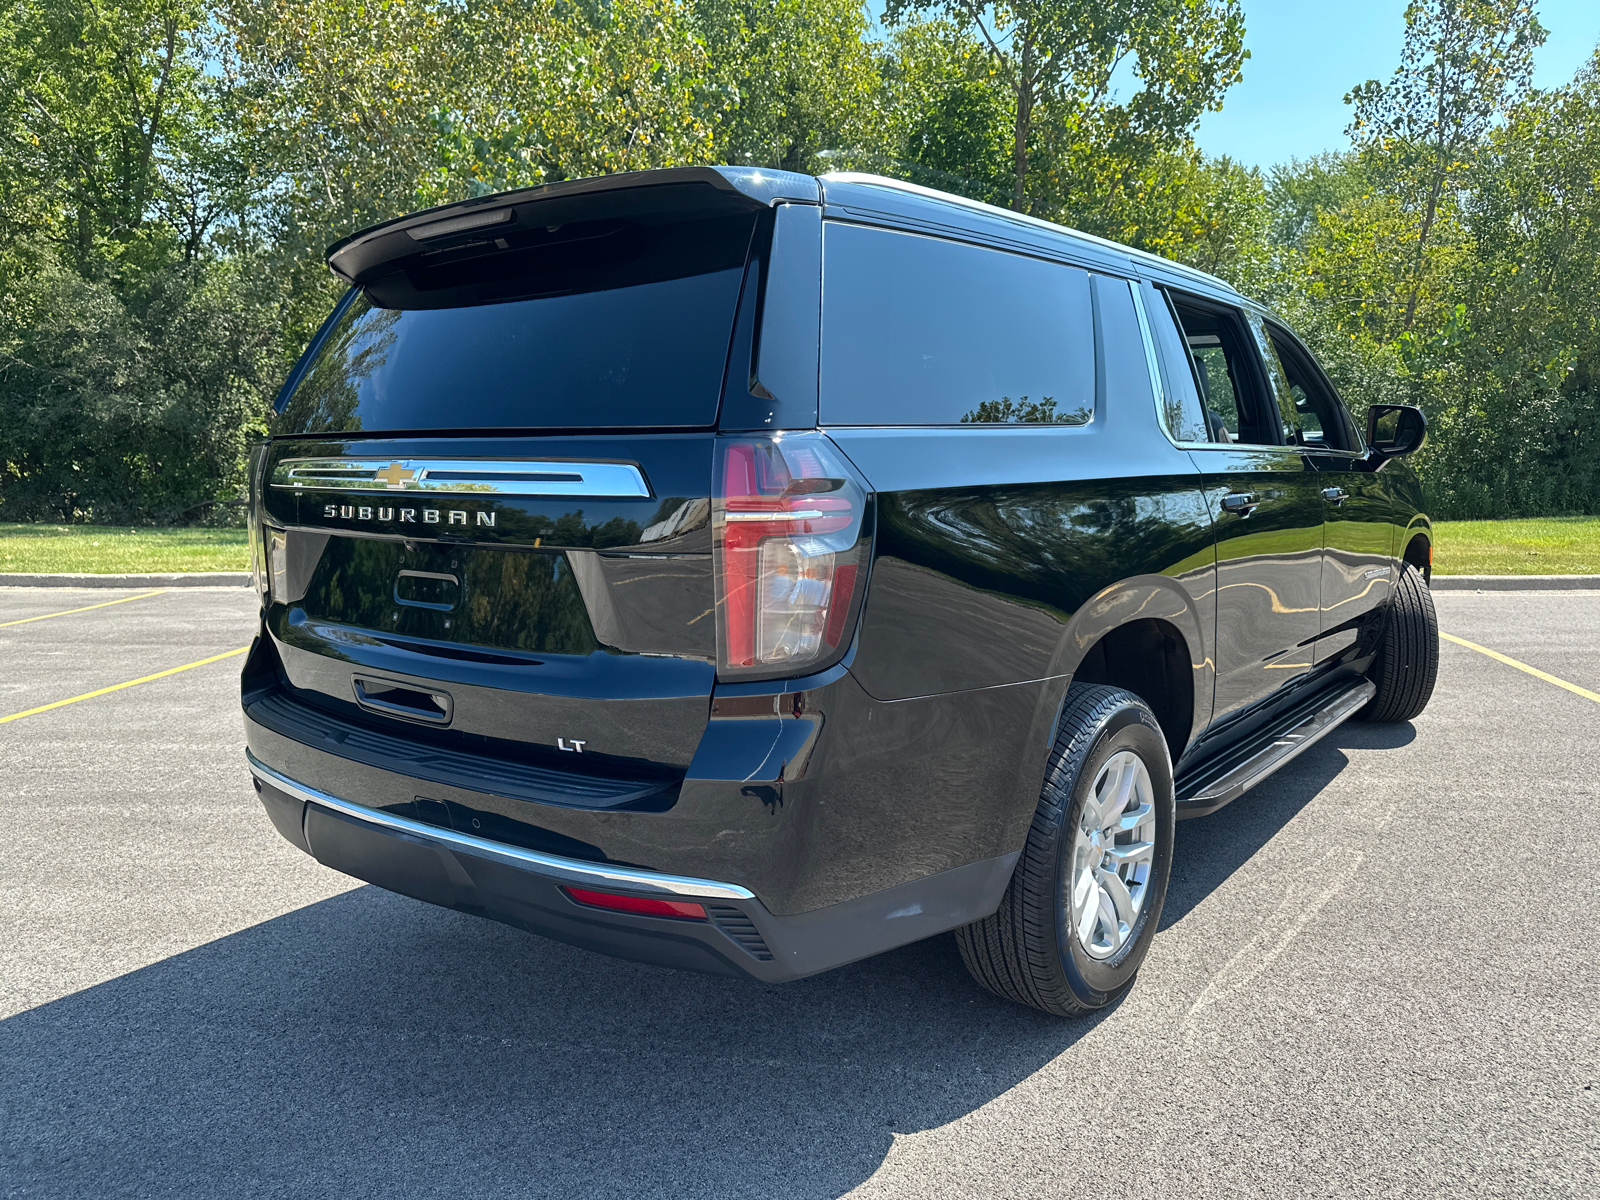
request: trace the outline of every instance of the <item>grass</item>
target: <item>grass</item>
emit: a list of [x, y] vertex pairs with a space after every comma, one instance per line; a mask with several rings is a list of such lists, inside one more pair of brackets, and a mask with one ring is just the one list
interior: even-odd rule
[[1435, 522], [1434, 572], [1440, 575], [1545, 575], [1600, 574], [1600, 516], [1484, 521]]
[[0, 573], [74, 573], [103, 574], [238, 571], [249, 570], [247, 538], [244, 529], [77, 526], [34, 524], [0, 524]]
[[[0, 524], [0, 572], [51, 572], [111, 574], [153, 572], [240, 571], [249, 569], [246, 537], [244, 529], [174, 528]], [[1600, 516], [1496, 521], [1436, 522], [1435, 572], [1441, 575], [1600, 574]]]

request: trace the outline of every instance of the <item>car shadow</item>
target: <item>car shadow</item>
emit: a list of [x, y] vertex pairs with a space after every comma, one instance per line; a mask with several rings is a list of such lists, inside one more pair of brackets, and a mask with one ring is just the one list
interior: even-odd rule
[[1176, 830], [1173, 870], [1159, 928], [1165, 930], [1178, 922], [1246, 863], [1350, 764], [1345, 749], [1383, 750], [1398, 749], [1415, 741], [1416, 733], [1410, 722], [1390, 724], [1347, 722], [1244, 796], [1211, 815], [1179, 823]]
[[302, 1196], [833, 1197], [864, 1181], [882, 1164], [896, 1134], [947, 1125], [1026, 1079], [1103, 1021], [1064, 1022], [997, 1000], [969, 980], [948, 934], [780, 988], [618, 962], [363, 886], [0, 1022], [0, 1177], [9, 1196]]
[[[7, 1194], [50, 1196], [413, 1196], [834, 1197], [860, 1184], [882, 1164], [895, 1135], [944, 1126], [1012, 1089], [1116, 1012], [1065, 1022], [998, 1000], [970, 981], [948, 934], [809, 979], [777, 987], [653, 968], [607, 958], [363, 886], [0, 1021], [0, 1176]], [[1232, 874], [1346, 766], [1342, 747], [1389, 748], [1411, 740], [1407, 726], [1341, 729], [1251, 796], [1210, 817], [1183, 824], [1163, 927], [1171, 926]]]

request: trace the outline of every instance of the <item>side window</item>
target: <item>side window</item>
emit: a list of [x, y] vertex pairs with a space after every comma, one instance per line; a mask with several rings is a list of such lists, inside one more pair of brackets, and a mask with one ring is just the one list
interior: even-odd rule
[[1269, 324], [1263, 325], [1272, 360], [1278, 363], [1295, 424], [1297, 442], [1308, 446], [1349, 450], [1360, 449], [1352, 423], [1348, 420], [1343, 405], [1303, 347], [1283, 330]]
[[[1248, 319], [1265, 367], [1269, 386], [1278, 410], [1278, 418], [1281, 423], [1282, 440], [1285, 445], [1305, 444], [1301, 414], [1284, 368], [1263, 321], [1253, 313]], [[1316, 427], [1316, 438], [1321, 439], [1321, 428]]]
[[1094, 325], [1088, 272], [1061, 264], [917, 234], [829, 222], [824, 226], [824, 255], [820, 419], [827, 425], [1085, 424], [1093, 417], [1095, 389]]
[[1194, 372], [1191, 368], [1189, 353], [1168, 295], [1147, 283], [1138, 285], [1160, 369], [1160, 416], [1170, 436], [1177, 442], [1206, 442], [1210, 440]]
[[1275, 410], [1260, 391], [1261, 360], [1252, 336], [1246, 332], [1241, 313], [1176, 294], [1171, 299], [1192, 363], [1204, 413], [1207, 434], [1202, 440], [1216, 444], [1239, 443], [1274, 446], [1279, 440]]

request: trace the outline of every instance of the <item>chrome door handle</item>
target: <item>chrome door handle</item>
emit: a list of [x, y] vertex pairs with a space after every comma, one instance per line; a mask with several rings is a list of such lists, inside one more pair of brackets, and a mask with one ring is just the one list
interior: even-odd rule
[[1231, 493], [1223, 496], [1219, 504], [1223, 511], [1243, 516], [1247, 516], [1261, 503], [1255, 493]]
[[1335, 486], [1323, 489], [1320, 494], [1324, 500], [1336, 505], [1341, 504], [1349, 498], [1349, 494], [1341, 488]]

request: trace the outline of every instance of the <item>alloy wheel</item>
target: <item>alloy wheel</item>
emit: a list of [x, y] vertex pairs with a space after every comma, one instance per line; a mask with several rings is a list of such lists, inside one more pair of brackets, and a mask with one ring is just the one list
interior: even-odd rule
[[1156, 827], [1153, 785], [1147, 768], [1138, 754], [1125, 750], [1112, 755], [1101, 768], [1079, 812], [1068, 882], [1071, 924], [1088, 956], [1097, 960], [1111, 959], [1126, 945], [1138, 921], [1148, 891], [1154, 858]]

